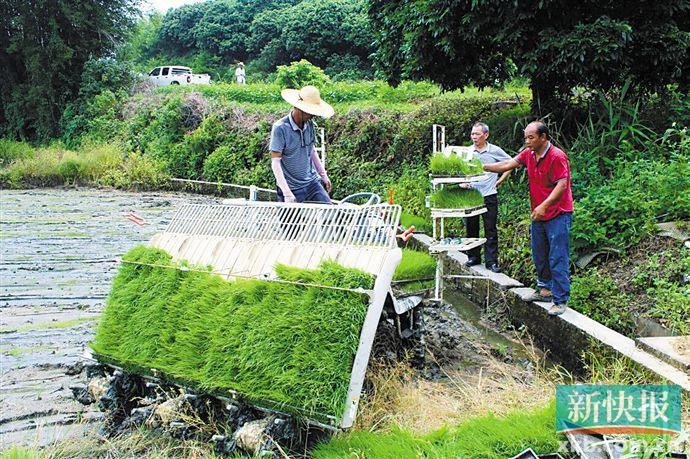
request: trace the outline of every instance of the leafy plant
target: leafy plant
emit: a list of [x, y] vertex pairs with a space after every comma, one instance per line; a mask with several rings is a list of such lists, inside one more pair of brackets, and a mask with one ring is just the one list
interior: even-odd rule
[[630, 299], [626, 294], [622, 292], [614, 281], [595, 269], [573, 278], [571, 285], [571, 295], [569, 301], [569, 306], [599, 322], [624, 334], [628, 335], [635, 331], [636, 325], [629, 307]]
[[303, 59], [299, 61], [293, 62], [289, 65], [282, 65], [277, 67], [275, 83], [282, 88], [288, 88], [299, 89], [307, 85], [312, 85], [322, 89], [331, 79], [318, 67], [312, 64], [308, 61]]

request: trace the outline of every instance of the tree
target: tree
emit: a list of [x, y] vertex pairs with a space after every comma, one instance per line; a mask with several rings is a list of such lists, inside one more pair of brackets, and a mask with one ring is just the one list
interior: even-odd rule
[[265, 70], [272, 70], [277, 65], [284, 64], [304, 58], [322, 68], [335, 67], [344, 59], [366, 69], [371, 66], [369, 56], [373, 50], [372, 45], [374, 39], [370, 23], [366, 14], [366, 2], [359, 0], [312, 0], [301, 2], [294, 6], [277, 11], [267, 11], [256, 16], [251, 25], [250, 49], [259, 56]]
[[184, 5], [175, 9], [171, 9], [165, 14], [158, 33], [158, 47], [174, 55], [182, 55], [188, 52], [197, 51], [197, 44], [195, 34], [195, 28], [204, 16], [204, 12], [208, 2]]
[[220, 57], [220, 60], [226, 64], [247, 58], [247, 44], [250, 32], [250, 25], [255, 16], [267, 10], [288, 7], [300, 0], [267, 0], [263, 1], [247, 0], [210, 0], [202, 3], [187, 5], [168, 11], [161, 25], [158, 39], [159, 48], [174, 56], [182, 56], [189, 53], [203, 53]]
[[82, 70], [88, 59], [111, 55], [124, 38], [138, 12], [135, 0], [4, 0], [0, 5], [0, 63], [3, 69], [3, 77], [0, 81], [0, 134], [29, 139], [46, 139], [55, 135], [65, 106], [78, 92]]
[[687, 88], [690, 78], [690, 0], [651, 2], [640, 0], [626, 2], [594, 1], [543, 0], [539, 2], [490, 0], [370, 0], [369, 15], [376, 33], [375, 60], [380, 70], [391, 83], [395, 84], [405, 78], [428, 78], [441, 84], [444, 89], [460, 88], [472, 84], [482, 87], [499, 83], [511, 78], [511, 64], [517, 65], [520, 73], [530, 78], [535, 111], [545, 113], [563, 106], [569, 98], [573, 87], [607, 90], [621, 86], [629, 79], [638, 89], [654, 91], [674, 81]]

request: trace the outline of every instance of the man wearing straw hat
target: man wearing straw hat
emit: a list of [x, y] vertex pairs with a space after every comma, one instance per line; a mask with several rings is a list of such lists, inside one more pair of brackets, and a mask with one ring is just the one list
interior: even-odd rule
[[282, 98], [293, 106], [289, 114], [273, 124], [269, 149], [271, 153], [272, 168], [277, 184], [278, 200], [282, 202], [314, 202], [331, 203], [329, 195], [331, 183], [325, 170], [318, 157], [315, 147], [315, 134], [312, 118], [316, 116], [328, 118], [334, 114], [334, 109], [321, 99], [319, 91], [315, 86], [306, 86], [300, 90], [284, 89], [281, 93]]

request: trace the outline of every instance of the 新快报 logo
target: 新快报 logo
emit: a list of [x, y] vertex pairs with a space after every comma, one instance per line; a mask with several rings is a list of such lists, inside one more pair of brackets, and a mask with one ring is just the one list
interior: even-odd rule
[[559, 385], [556, 391], [556, 429], [558, 433], [583, 433], [587, 432], [605, 434], [630, 433], [644, 433], [675, 434], [681, 432], [681, 392], [678, 385]]

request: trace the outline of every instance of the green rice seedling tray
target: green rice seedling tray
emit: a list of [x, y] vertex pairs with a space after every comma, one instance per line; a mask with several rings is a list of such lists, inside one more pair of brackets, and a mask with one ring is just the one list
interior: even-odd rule
[[375, 334], [396, 266], [402, 256], [395, 237], [400, 215], [400, 206], [346, 206], [249, 202], [220, 205], [192, 205], [181, 208], [163, 233], [157, 233], [147, 247], [137, 247], [124, 256], [91, 347], [99, 355], [108, 356], [119, 364], [136, 365], [143, 369], [154, 370], [203, 391], [237, 393], [254, 404], [330, 420], [333, 427], [346, 428], [353, 426]]
[[475, 207], [477, 208], [461, 209], [441, 209], [431, 208], [431, 215], [433, 219], [448, 218], [466, 218], [480, 215], [488, 211], [485, 207]]
[[455, 189], [444, 187], [434, 191], [429, 198], [429, 204], [432, 209], [472, 209], [479, 208], [484, 206], [484, 199], [479, 191], [472, 189], [463, 189], [459, 188]]
[[470, 176], [482, 174], [484, 173], [483, 165], [477, 156], [473, 156], [472, 152], [461, 147], [447, 147], [448, 152], [438, 152], [431, 156], [429, 167], [431, 174], [435, 175], [452, 176]]

